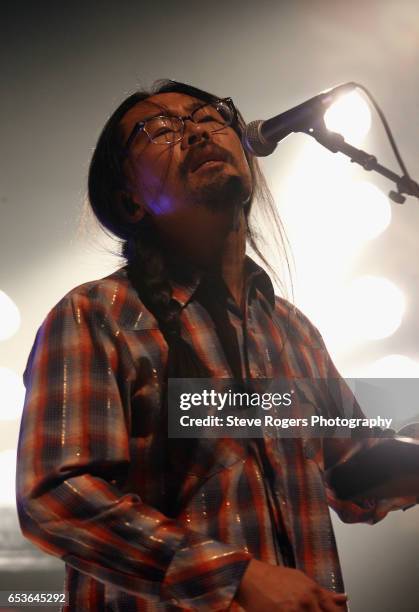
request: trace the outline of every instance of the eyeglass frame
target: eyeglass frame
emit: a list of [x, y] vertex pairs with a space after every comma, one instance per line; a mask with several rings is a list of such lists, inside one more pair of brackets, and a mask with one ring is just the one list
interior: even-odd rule
[[[157, 145], [173, 145], [182, 140], [185, 132], [185, 121], [189, 120], [197, 125], [200, 124], [193, 119], [193, 115], [199, 110], [209, 105], [213, 105], [220, 102], [226, 102], [233, 114], [231, 122], [222, 126], [216, 130], [212, 130], [211, 133], [215, 133], [222, 130], [224, 128], [237, 124], [238, 115], [237, 110], [231, 97], [227, 97], [205, 102], [197, 107], [189, 114], [184, 116], [170, 115], [156, 115], [135, 123], [132, 129], [121, 154], [122, 159], [126, 156], [133, 142], [140, 132], [144, 131], [147, 136], [150, 143]], [[145, 128], [147, 121], [158, 118], [170, 118], [170, 117], [178, 119], [181, 121], [181, 126], [179, 130], [180, 136], [178, 139], [172, 142], [166, 142], [158, 143], [153, 140]]]

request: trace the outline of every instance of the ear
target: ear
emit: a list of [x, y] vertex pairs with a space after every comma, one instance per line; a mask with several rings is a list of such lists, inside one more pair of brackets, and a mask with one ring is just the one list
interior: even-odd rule
[[125, 192], [119, 192], [117, 196], [117, 201], [118, 211], [121, 218], [124, 222], [134, 224], [140, 221], [144, 217], [146, 210], [144, 206], [141, 202], [137, 202], [131, 195]]

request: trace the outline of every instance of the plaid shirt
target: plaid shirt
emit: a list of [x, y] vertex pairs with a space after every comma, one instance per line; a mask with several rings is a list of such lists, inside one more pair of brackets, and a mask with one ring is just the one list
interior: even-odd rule
[[[168, 347], [153, 315], [144, 307], [122, 268], [106, 278], [81, 285], [68, 293], [49, 313], [36, 336], [24, 376], [27, 391], [18, 447], [17, 492], [19, 518], [23, 534], [44, 551], [61, 558], [66, 564], [65, 590], [69, 592], [67, 611], [241, 610], [234, 597], [250, 558], [298, 567], [329, 590], [344, 590], [328, 506], [332, 505], [344, 521], [378, 521], [392, 508], [401, 507], [406, 500], [357, 503], [339, 500], [324, 482], [325, 456], [339, 462], [348, 450], [348, 442], [340, 440], [332, 449], [330, 440], [270, 439], [244, 445], [233, 439], [215, 439], [182, 475], [182, 464], [174, 466], [181, 479], [177, 517], [171, 519], [162, 512], [166, 479], [161, 462], [162, 449], [157, 435]], [[244, 378], [322, 378], [338, 376], [317, 329], [295, 307], [275, 296], [269, 276], [248, 257], [244, 313], [228, 298], [228, 317], [237, 333]], [[216, 378], [233, 378], [208, 311], [193, 296], [201, 280], [198, 273], [188, 285], [172, 282], [173, 296], [181, 306], [182, 334]], [[272, 477], [266, 478], [267, 463]]]

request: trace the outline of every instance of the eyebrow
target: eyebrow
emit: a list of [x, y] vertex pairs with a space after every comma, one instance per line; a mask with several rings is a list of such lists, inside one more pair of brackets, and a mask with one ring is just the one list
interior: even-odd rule
[[187, 105], [186, 109], [190, 112], [192, 112], [201, 106], [205, 105], [209, 102], [206, 102], [202, 100], [198, 100], [195, 102], [190, 103], [192, 104]]
[[[158, 116], [178, 116], [175, 111], [170, 111], [168, 108], [162, 107], [161, 108], [160, 112], [150, 115], [146, 116], [135, 123], [141, 123]], [[193, 102], [187, 105], [185, 108], [187, 112], [191, 113], [198, 108], [202, 106], [207, 104], [208, 102], [198, 100], [195, 102]]]

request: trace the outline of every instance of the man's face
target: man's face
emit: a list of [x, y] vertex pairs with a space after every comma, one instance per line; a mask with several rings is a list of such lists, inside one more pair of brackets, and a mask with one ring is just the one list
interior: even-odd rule
[[[131, 145], [124, 167], [130, 197], [152, 215], [156, 224], [169, 238], [185, 240], [191, 231], [197, 234], [226, 231], [231, 225], [251, 193], [251, 173], [240, 140], [233, 128], [228, 126], [210, 134], [204, 123], [197, 124], [187, 119], [182, 140], [174, 144], [153, 144], [142, 130]], [[155, 115], [189, 115], [195, 107], [203, 104], [202, 100], [181, 93], [166, 93], [155, 95], [131, 108], [122, 119], [121, 126], [125, 143], [137, 122]]]

